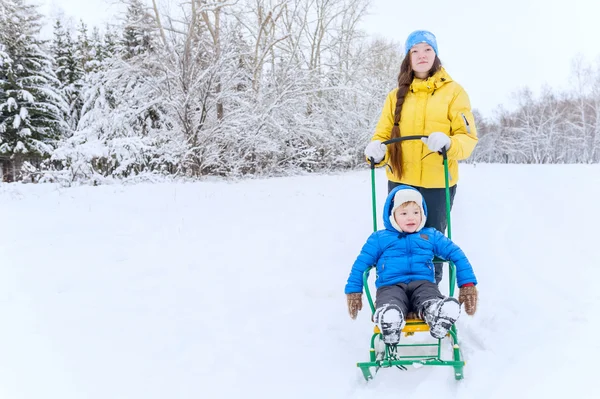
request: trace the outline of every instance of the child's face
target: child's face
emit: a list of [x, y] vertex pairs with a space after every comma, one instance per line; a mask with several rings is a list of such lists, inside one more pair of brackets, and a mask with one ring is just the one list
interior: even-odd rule
[[403, 205], [397, 208], [394, 212], [394, 217], [396, 222], [403, 232], [412, 233], [416, 231], [420, 225], [422, 220], [421, 208], [414, 203], [408, 203], [407, 205]]

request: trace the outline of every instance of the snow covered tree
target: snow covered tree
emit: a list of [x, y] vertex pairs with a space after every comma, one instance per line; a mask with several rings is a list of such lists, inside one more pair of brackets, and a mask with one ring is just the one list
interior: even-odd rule
[[53, 159], [62, 163], [68, 172], [61, 178], [100, 181], [106, 178], [125, 178], [148, 172], [155, 173], [165, 169], [173, 170], [172, 159], [161, 158], [163, 153], [170, 150], [170, 124], [162, 109], [162, 98], [157, 94], [164, 76], [160, 68], [162, 60], [154, 54], [155, 26], [152, 18], [145, 13], [143, 4], [138, 0], [127, 0], [129, 7], [123, 29], [124, 40], [117, 44], [118, 38], [108, 29], [101, 44], [98, 33], [93, 33], [89, 38], [85, 30], [80, 27], [78, 39], [80, 54], [90, 54], [85, 65], [94, 65], [86, 73], [81, 116], [75, 135], [62, 143], [61, 148], [54, 153]]
[[77, 36], [75, 44], [75, 58], [79, 67], [85, 74], [96, 70], [99, 65], [96, 54], [96, 46], [92, 43], [88, 33], [88, 26], [81, 20], [77, 30]]
[[43, 157], [51, 153], [54, 143], [67, 128], [63, 118], [68, 108], [58, 89], [60, 83], [54, 73], [52, 59], [43, 47], [43, 43], [37, 38], [40, 28], [40, 15], [34, 6], [26, 4], [24, 0], [1, 0], [0, 5], [0, 154], [7, 154], [13, 156]]
[[484, 122], [483, 129], [477, 117], [480, 142], [468, 162], [537, 163], [600, 163], [600, 59], [594, 68], [578, 57], [573, 60], [573, 77], [570, 89], [565, 91], [557, 91], [549, 87], [544, 87], [539, 95], [535, 96], [530, 89], [522, 89], [514, 95], [517, 109], [510, 111], [500, 108], [494, 117]]
[[51, 48], [55, 64], [55, 73], [59, 81], [64, 85], [69, 79], [70, 72], [69, 63], [69, 48], [67, 45], [67, 33], [64, 28], [61, 21], [57, 19], [54, 25], [54, 36]]
[[161, 170], [160, 153], [165, 150], [165, 142], [160, 140], [162, 132], [168, 129], [157, 114], [160, 104], [160, 98], [156, 92], [158, 84], [144, 69], [131, 66], [124, 60], [115, 58], [108, 68], [91, 74], [83, 96], [84, 100], [80, 122], [72, 137], [64, 141], [59, 149], [53, 153], [53, 159], [63, 164], [67, 173], [62, 177], [70, 181], [80, 179], [100, 182], [106, 178], [121, 178], [134, 176], [141, 173]]
[[98, 59], [102, 62], [109, 59], [113, 58], [118, 52], [118, 35], [113, 32], [114, 28], [107, 25], [105, 31], [100, 48], [97, 50], [98, 54]]
[[60, 83], [60, 89], [68, 104], [69, 108], [69, 113], [64, 117], [73, 131], [77, 126], [82, 105], [81, 98], [82, 81], [84, 77], [84, 72], [82, 66], [75, 57], [76, 50], [69, 31], [65, 30], [60, 20], [56, 20], [54, 27], [54, 39], [51, 47], [55, 65], [54, 70]]
[[151, 50], [155, 47], [154, 32], [156, 29], [156, 25], [152, 17], [146, 12], [146, 8], [142, 0], [126, 0], [128, 6], [124, 24], [121, 44], [125, 58], [131, 58]]
[[99, 28], [95, 26], [92, 30], [92, 33], [90, 39], [90, 47], [92, 48], [92, 52], [94, 56], [92, 68], [98, 68], [102, 59], [104, 58], [103, 51], [103, 40]]

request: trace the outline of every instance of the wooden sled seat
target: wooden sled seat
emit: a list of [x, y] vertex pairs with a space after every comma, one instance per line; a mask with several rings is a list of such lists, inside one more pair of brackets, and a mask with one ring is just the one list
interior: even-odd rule
[[407, 316], [406, 324], [402, 331], [406, 336], [414, 334], [416, 332], [425, 332], [429, 331], [429, 327], [424, 320], [419, 317], [417, 313], [413, 312], [409, 312]]
[[[425, 321], [418, 317], [416, 313], [410, 312], [407, 316], [406, 324], [402, 330], [405, 334], [405, 336], [412, 335], [416, 332], [425, 332], [429, 331], [429, 326], [425, 322]], [[379, 328], [376, 324], [374, 328], [374, 333], [377, 334], [381, 333]]]

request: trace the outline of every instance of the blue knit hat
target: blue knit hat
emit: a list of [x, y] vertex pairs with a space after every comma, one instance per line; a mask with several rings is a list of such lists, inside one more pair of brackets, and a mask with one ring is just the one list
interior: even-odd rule
[[408, 37], [405, 44], [405, 55], [407, 55], [411, 48], [415, 45], [421, 43], [426, 43], [430, 45], [434, 50], [437, 56], [438, 54], [439, 56], [436, 38], [434, 34], [428, 31], [422, 30], [418, 30], [411, 33]]

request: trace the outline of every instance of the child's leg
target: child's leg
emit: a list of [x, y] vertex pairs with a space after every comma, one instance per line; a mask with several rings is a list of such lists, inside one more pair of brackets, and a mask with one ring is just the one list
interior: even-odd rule
[[383, 336], [383, 340], [386, 344], [395, 345], [399, 342], [401, 331], [405, 324], [405, 316], [408, 310], [409, 300], [405, 290], [406, 284], [401, 284], [397, 285], [382, 287], [377, 290], [376, 297], [376, 310], [374, 316], [374, 321], [378, 324]]
[[411, 282], [407, 287], [407, 291], [411, 298], [411, 302], [413, 307], [429, 326], [431, 335], [435, 338], [440, 339], [444, 337], [460, 315], [460, 306], [456, 298], [444, 297], [435, 283], [423, 280]]

